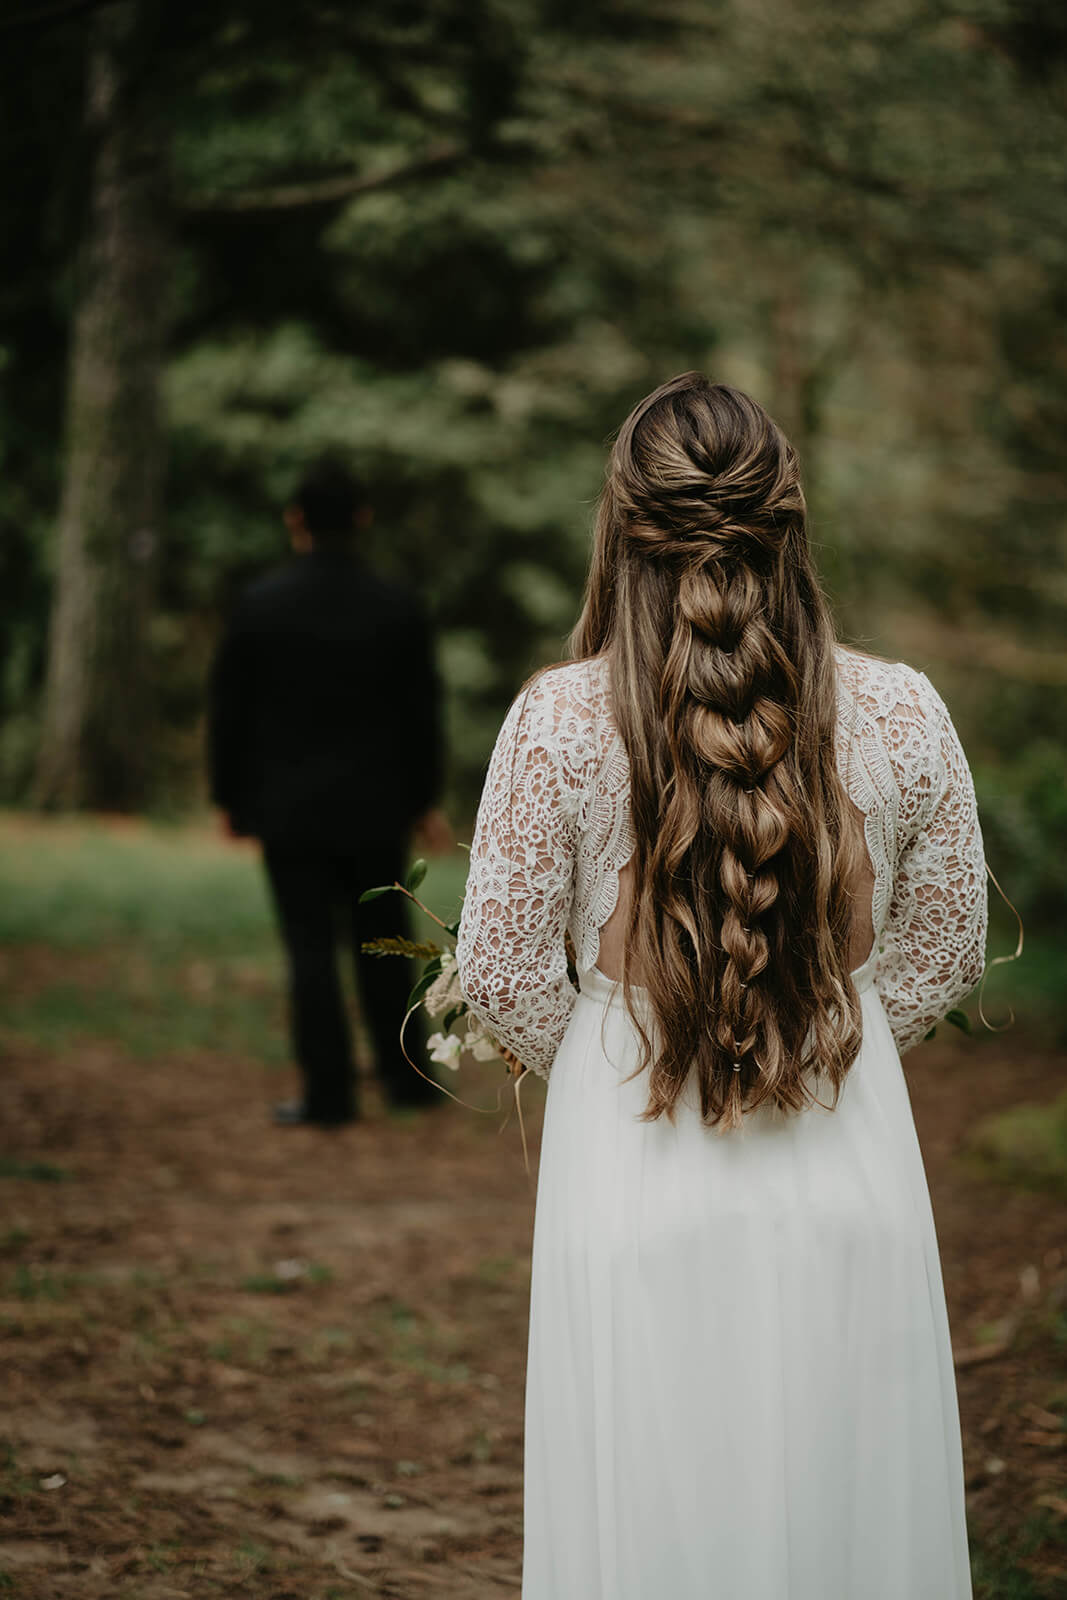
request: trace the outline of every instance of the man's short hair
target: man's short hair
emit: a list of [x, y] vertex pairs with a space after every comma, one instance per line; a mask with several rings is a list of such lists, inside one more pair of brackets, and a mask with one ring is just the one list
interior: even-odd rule
[[302, 512], [305, 525], [313, 540], [320, 542], [342, 543], [352, 541], [356, 514], [366, 505], [366, 497], [362, 487], [344, 464], [333, 458], [322, 458], [304, 474], [293, 496], [294, 502]]

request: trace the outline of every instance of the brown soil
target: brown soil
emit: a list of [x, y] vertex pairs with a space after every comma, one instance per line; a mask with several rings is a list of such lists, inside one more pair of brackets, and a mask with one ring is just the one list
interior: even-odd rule
[[[272, 1085], [255, 1062], [202, 1056], [138, 1064], [96, 1045], [54, 1057], [20, 1048], [7, 1063], [0, 1103], [7, 1152], [37, 1173], [2, 1181], [0, 1320], [7, 1397], [0, 1489], [7, 1541], [0, 1550], [0, 1591], [35, 1600], [251, 1595], [263, 1600], [516, 1596], [520, 1587], [522, 1387], [532, 1203], [516, 1130], [452, 1106], [390, 1119], [370, 1094], [367, 1121], [336, 1133], [272, 1129], [265, 1114]], [[908, 1071], [937, 1214], [955, 1340], [973, 1528], [982, 1541], [1067, 1512], [1063, 1291], [1067, 1274], [1062, 1207], [1047, 1196], [1002, 1188], [971, 1176], [957, 1157], [964, 1130], [980, 1113], [1024, 1099], [1049, 1100], [1062, 1084], [1062, 1060], [1000, 1042], [935, 1042]], [[1047, 1544], [1027, 1559], [1044, 1595], [1066, 1578]], [[465, 1087], [483, 1103], [494, 1098], [489, 1068]], [[526, 1095], [533, 1144], [540, 1121], [540, 1085]]]

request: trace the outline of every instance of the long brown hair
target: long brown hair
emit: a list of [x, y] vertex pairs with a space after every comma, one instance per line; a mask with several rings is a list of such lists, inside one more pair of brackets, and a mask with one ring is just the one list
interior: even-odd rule
[[[649, 1069], [649, 1119], [672, 1112], [694, 1068], [704, 1121], [729, 1129], [759, 1105], [802, 1111], [825, 1083], [834, 1104], [861, 1040], [859, 1001], [847, 967], [854, 883], [863, 856], [859, 825], [835, 766], [836, 683], [833, 628], [808, 550], [804, 500], [794, 451], [772, 419], [749, 396], [690, 371], [661, 386], [635, 408], [616, 437], [600, 502], [585, 605], [571, 642], [574, 656], [607, 655], [613, 711], [630, 760], [634, 889], [623, 968], [624, 993], [643, 1040], [643, 1065]], [[647, 991], [651, 1017], [634, 1004], [632, 973]]]

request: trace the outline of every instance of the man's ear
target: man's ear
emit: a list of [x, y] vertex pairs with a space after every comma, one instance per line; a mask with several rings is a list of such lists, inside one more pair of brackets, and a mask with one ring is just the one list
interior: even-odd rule
[[312, 537], [307, 527], [303, 510], [299, 505], [293, 503], [284, 508], [283, 519], [289, 534], [291, 546], [296, 553], [301, 554], [309, 552], [313, 546]]

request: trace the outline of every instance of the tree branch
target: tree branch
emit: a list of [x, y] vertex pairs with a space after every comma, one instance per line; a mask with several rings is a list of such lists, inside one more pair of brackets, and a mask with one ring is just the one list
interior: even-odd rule
[[374, 174], [354, 173], [300, 183], [242, 190], [210, 196], [189, 196], [179, 202], [179, 208], [185, 216], [243, 215], [333, 206], [361, 194], [399, 185], [422, 177], [450, 172], [472, 153], [466, 146], [450, 145], [433, 149], [408, 163]]

